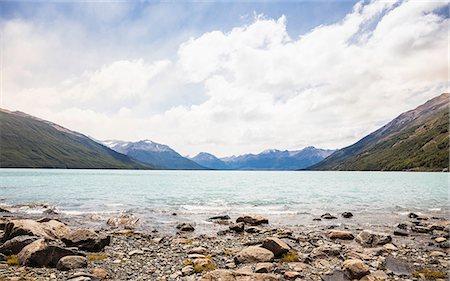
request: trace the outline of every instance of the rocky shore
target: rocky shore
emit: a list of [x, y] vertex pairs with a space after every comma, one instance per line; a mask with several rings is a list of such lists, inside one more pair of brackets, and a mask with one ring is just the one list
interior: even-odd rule
[[[450, 222], [445, 218], [424, 216], [411, 213], [396, 225], [363, 227], [347, 223], [352, 217], [352, 213], [324, 214], [313, 227], [301, 226], [272, 227], [269, 218], [249, 215], [231, 219], [228, 215], [220, 215], [208, 219], [221, 227], [218, 232], [208, 235], [197, 235], [194, 226], [186, 222], [179, 222], [176, 235], [163, 235], [155, 231], [145, 232], [138, 229], [139, 219], [129, 214], [108, 219], [102, 229], [95, 230], [75, 227], [66, 219], [62, 220], [56, 213], [47, 212], [41, 219], [21, 217], [2, 209], [0, 223], [0, 281], [37, 280], [65, 280], [78, 281], [101, 280], [312, 280], [334, 281], [347, 280], [449, 280], [450, 257], [449, 240]], [[320, 220], [332, 221], [337, 223], [321, 225]]]

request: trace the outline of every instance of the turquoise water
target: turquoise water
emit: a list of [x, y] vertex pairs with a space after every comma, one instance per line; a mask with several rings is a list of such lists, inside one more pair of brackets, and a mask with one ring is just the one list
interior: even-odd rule
[[[200, 225], [207, 224], [206, 220], [209, 216], [228, 213], [231, 217], [249, 213], [265, 215], [275, 224], [312, 224], [312, 218], [327, 212], [338, 214], [348, 210], [355, 214], [354, 222], [362, 221], [374, 223], [381, 223], [411, 211], [420, 212], [427, 214], [448, 214], [449, 202], [448, 173], [367, 172], [318, 172], [304, 171], [300, 172], [278, 171], [140, 171], [118, 170], [55, 170], [33, 169], [0, 169], [0, 204], [12, 206], [18, 204], [26, 204], [34, 202], [46, 202], [61, 213], [86, 218], [102, 220], [112, 215], [122, 212], [130, 212], [141, 218], [143, 223], [148, 226], [172, 225], [178, 221], [191, 221]], [[22, 211], [39, 212], [39, 210], [21, 208]]]

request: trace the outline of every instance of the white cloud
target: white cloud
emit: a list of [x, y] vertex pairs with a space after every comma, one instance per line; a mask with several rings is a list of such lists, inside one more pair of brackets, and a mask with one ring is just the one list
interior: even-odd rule
[[[226, 31], [214, 30], [181, 43], [174, 58], [150, 61], [147, 54], [136, 54], [135, 59], [114, 60], [108, 51], [96, 69], [89, 68], [81, 74], [74, 71], [58, 82], [42, 84], [26, 81], [22, 85], [16, 81], [27, 78], [31, 65], [46, 66], [55, 44], [48, 45], [46, 38], [58, 39], [61, 34], [35, 33], [27, 23], [8, 23], [3, 25], [8, 38], [16, 38], [8, 42], [5, 54], [19, 60], [6, 62], [5, 73], [7, 83], [3, 106], [28, 112], [51, 120], [99, 139], [139, 139], [148, 138], [171, 145], [182, 153], [193, 154], [203, 150], [223, 155], [260, 151], [267, 148], [294, 149], [309, 145], [331, 148], [346, 146], [403, 112], [447, 90], [447, 31], [449, 20], [432, 12], [447, 3], [418, 1], [402, 2], [375, 2], [365, 5], [358, 3], [343, 20], [332, 25], [319, 26], [298, 38], [291, 38], [286, 30], [289, 18], [267, 19], [259, 15], [253, 23]], [[19, 53], [31, 47], [31, 54], [20, 58]], [[30, 46], [17, 40], [28, 35]], [[79, 49], [67, 52], [78, 54]]]

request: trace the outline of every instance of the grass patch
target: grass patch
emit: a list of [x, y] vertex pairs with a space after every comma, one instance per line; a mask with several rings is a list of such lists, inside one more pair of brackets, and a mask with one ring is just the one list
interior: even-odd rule
[[193, 262], [189, 260], [185, 260], [187, 261], [183, 261], [183, 264], [184, 266], [193, 265]]
[[283, 255], [280, 260], [282, 261], [280, 262], [297, 262], [299, 261], [299, 257], [296, 251], [290, 250], [290, 251]]
[[7, 265], [12, 266], [18, 266], [20, 263], [18, 257], [16, 255], [12, 255], [10, 256], [9, 256], [6, 262]]
[[231, 256], [232, 255], [230, 251], [223, 251], [223, 255], [227, 256]]
[[217, 268], [215, 264], [211, 262], [203, 265], [194, 265], [194, 272], [199, 273], [205, 271], [211, 271], [216, 269]]
[[87, 259], [90, 261], [98, 261], [106, 259], [108, 256], [107, 254], [103, 253], [92, 253], [94, 254], [89, 254], [87, 255]]
[[431, 270], [432, 269], [423, 269], [413, 272], [412, 276], [416, 278], [420, 278], [425, 277], [426, 280], [445, 279], [445, 275], [443, 272]]

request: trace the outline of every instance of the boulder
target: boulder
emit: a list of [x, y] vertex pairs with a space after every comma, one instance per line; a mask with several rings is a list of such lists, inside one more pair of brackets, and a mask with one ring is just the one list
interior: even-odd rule
[[187, 223], [181, 223], [177, 225], [176, 228], [180, 230], [180, 231], [187, 232], [193, 232], [195, 229], [191, 224]]
[[131, 214], [123, 214], [117, 217], [112, 217], [107, 220], [107, 224], [114, 227], [122, 227], [127, 229], [131, 229], [135, 228], [139, 221], [139, 218], [138, 218]]
[[343, 262], [342, 268], [347, 276], [352, 279], [359, 279], [371, 273], [370, 272], [369, 267], [362, 261], [358, 259], [351, 259]]
[[235, 271], [231, 270], [218, 269], [207, 273], [202, 276], [202, 281], [218, 281], [216, 280], [225, 281], [253, 281], [251, 280], [258, 281], [278, 281], [283, 280], [278, 276], [273, 274], [259, 273], [248, 273]]
[[271, 251], [274, 255], [276, 257], [280, 257], [286, 253], [290, 250], [290, 248], [285, 242], [280, 239], [275, 237], [271, 237], [264, 240], [262, 246], [264, 248]]
[[7, 241], [2, 245], [0, 247], [0, 253], [7, 255], [15, 255], [19, 253], [24, 247], [38, 239], [38, 237], [34, 236], [22, 235], [24, 236], [17, 236]]
[[346, 231], [342, 231], [332, 230], [334, 231], [330, 231], [327, 236], [331, 239], [351, 240], [355, 239], [354, 238], [354, 235], [350, 232]]
[[232, 231], [238, 232], [239, 233], [244, 231], [244, 223], [242, 222], [238, 222], [240, 223], [236, 223], [230, 224], [229, 229]]
[[240, 251], [235, 258], [235, 261], [239, 263], [243, 263], [264, 262], [268, 262], [273, 260], [274, 256], [274, 254], [270, 251], [264, 248], [257, 246], [250, 246]]
[[85, 257], [81, 256], [64, 256], [58, 261], [57, 266], [56, 266], [58, 270], [66, 271], [74, 269], [82, 268], [86, 268], [88, 264], [87, 260]]
[[237, 223], [242, 222], [246, 224], [252, 225], [254, 226], [264, 224], [268, 224], [268, 219], [258, 215], [254, 216], [245, 215], [247, 216], [242, 216], [237, 219], [236, 221]]
[[338, 218], [334, 216], [329, 213], [326, 213], [320, 216], [322, 217], [320, 218], [325, 219], [336, 219]]
[[7, 223], [5, 227], [5, 233], [3, 237], [3, 241], [9, 240], [14, 237], [23, 235], [36, 236], [49, 240], [58, 239], [64, 236], [71, 231], [66, 225], [56, 220], [51, 220], [44, 222], [40, 223], [33, 220], [12, 220]]
[[69, 232], [70, 233], [61, 239], [63, 243], [67, 246], [72, 247], [76, 247], [82, 250], [93, 252], [98, 252], [102, 250], [106, 246], [110, 244], [111, 238], [110, 236], [100, 235], [93, 231], [86, 229], [80, 229]]
[[373, 247], [371, 246], [383, 245], [391, 242], [393, 238], [389, 235], [380, 233], [374, 233], [368, 230], [363, 230], [363, 231], [359, 233], [355, 240], [357, 242], [364, 246]]
[[284, 273], [284, 277], [287, 279], [295, 279], [301, 276], [301, 273], [300, 273], [296, 271], [287, 271]]
[[74, 251], [59, 247], [60, 246], [51, 245], [47, 244], [44, 239], [39, 239], [26, 246], [19, 252], [18, 257], [20, 264], [23, 265], [35, 267], [56, 267], [59, 260], [63, 257], [67, 256], [82, 255]]
[[344, 212], [340, 215], [345, 218], [349, 218], [353, 217], [353, 214], [350, 212]]

